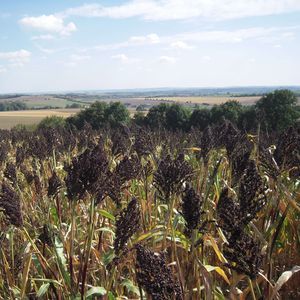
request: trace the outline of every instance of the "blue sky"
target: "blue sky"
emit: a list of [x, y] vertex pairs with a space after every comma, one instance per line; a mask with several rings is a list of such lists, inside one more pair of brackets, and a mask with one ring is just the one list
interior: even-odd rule
[[13, 92], [30, 92], [105, 89], [166, 87], [209, 87], [259, 85], [300, 85], [299, 71], [300, 67], [300, 0], [150, 0], [102, 1], [58, 0], [45, 1], [31, 0], [0, 0], [0, 93]]

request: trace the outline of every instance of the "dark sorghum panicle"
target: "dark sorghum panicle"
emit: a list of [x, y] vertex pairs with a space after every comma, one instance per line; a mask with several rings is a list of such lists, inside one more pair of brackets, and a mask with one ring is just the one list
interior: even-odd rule
[[89, 147], [90, 143], [93, 142], [94, 132], [94, 131], [92, 128], [91, 124], [85, 121], [84, 120], [84, 124], [82, 130], [81, 130], [77, 133], [78, 143], [78, 148], [81, 150], [85, 148]]
[[252, 151], [253, 145], [248, 141], [246, 137], [241, 137], [241, 138], [236, 145], [230, 157], [229, 158], [231, 162], [232, 174], [232, 184], [233, 186], [238, 182], [247, 166]]
[[134, 143], [133, 148], [139, 156], [147, 155], [151, 153], [153, 151], [152, 138], [151, 134], [148, 131], [141, 129], [135, 134], [135, 139]]
[[196, 192], [192, 187], [188, 186], [187, 186], [183, 194], [182, 201], [182, 214], [186, 222], [186, 234], [190, 237], [192, 233], [193, 230], [197, 229], [200, 223], [200, 219], [203, 212], [202, 211], [202, 207], [203, 201], [201, 197]]
[[137, 199], [133, 198], [128, 204], [127, 208], [123, 209], [117, 218], [116, 225], [116, 236], [114, 242], [114, 249], [117, 256], [122, 250], [123, 251], [130, 237], [139, 229], [140, 225], [140, 207]]
[[257, 242], [248, 234], [242, 231], [240, 231], [230, 237], [229, 244], [225, 245], [223, 250], [224, 256], [231, 262], [225, 265], [232, 269], [233, 269], [240, 273], [248, 275], [252, 279], [256, 277], [259, 271], [259, 269], [262, 263], [263, 256], [261, 253], [261, 248]]
[[280, 174], [280, 172], [277, 164], [270, 150], [260, 139], [259, 148], [259, 155], [260, 165], [264, 167], [266, 173], [274, 179], [276, 179]]
[[6, 143], [2, 142], [1, 141], [0, 148], [0, 164], [1, 164], [6, 161], [7, 156], [9, 149], [8, 145]]
[[22, 164], [23, 164], [24, 161], [27, 156], [26, 148], [24, 146], [26, 145], [22, 145], [22, 146], [17, 147], [16, 152], [16, 166], [18, 167]]
[[224, 232], [227, 238], [231, 236], [231, 234], [237, 230], [242, 230], [240, 216], [240, 209], [239, 204], [230, 197], [228, 188], [224, 188], [222, 192], [221, 193], [217, 206], [217, 211], [218, 223]]
[[144, 180], [146, 180], [152, 173], [153, 175], [153, 167], [150, 160], [148, 160], [146, 164], [142, 167], [142, 175]]
[[71, 165], [64, 167], [67, 172], [67, 176], [65, 177], [65, 181], [67, 188], [68, 197], [72, 200], [78, 199], [82, 197], [86, 191], [91, 192], [95, 192], [97, 180], [106, 173], [106, 170], [108, 166], [108, 160], [103, 148], [103, 144], [101, 142], [92, 150], [86, 149], [82, 154], [77, 157], [73, 157]]
[[41, 196], [43, 192], [43, 185], [40, 178], [35, 171], [34, 174], [35, 172], [33, 180], [36, 192], [36, 194]]
[[76, 145], [76, 138], [74, 133], [72, 130], [68, 130], [64, 129], [62, 132], [62, 135], [61, 140], [62, 138], [61, 145], [62, 151], [67, 152], [71, 152], [75, 149]]
[[214, 127], [214, 133], [218, 142], [217, 142], [219, 147], [225, 147], [227, 152], [228, 157], [230, 157], [240, 137], [240, 131], [229, 121], [226, 120], [223, 122], [218, 126]]
[[121, 154], [126, 154], [131, 145], [130, 134], [127, 127], [123, 127], [115, 131], [111, 136], [112, 148], [111, 146], [112, 154], [116, 156], [117, 156]]
[[12, 184], [16, 184], [17, 182], [17, 177], [15, 164], [11, 163], [13, 162], [8, 162], [4, 171], [4, 177], [6, 177]]
[[193, 174], [193, 170], [191, 166], [184, 160], [184, 156], [185, 155], [181, 154], [175, 159], [173, 161], [169, 155], [164, 159], [160, 162], [157, 170], [154, 175], [154, 184], [159, 192], [160, 196], [164, 197], [164, 201], [168, 201], [171, 195], [176, 193], [180, 193], [182, 190], [183, 183], [188, 180], [192, 178]]
[[0, 196], [0, 207], [4, 209], [5, 214], [8, 218], [11, 224], [12, 224], [18, 227], [23, 225], [23, 219], [21, 209], [20, 197], [19, 196], [7, 183], [3, 182], [2, 184], [2, 188]]
[[183, 296], [181, 288], [179, 282], [173, 276], [171, 269], [167, 266], [166, 259], [163, 254], [159, 253], [155, 253], [152, 251], [139, 244], [136, 247], [136, 275], [138, 284], [140, 285], [153, 300], [168, 300], [170, 299], [183, 300]]
[[117, 166], [115, 171], [121, 182], [124, 183], [129, 180], [137, 178], [139, 174], [141, 171], [141, 165], [139, 159], [135, 156], [130, 158], [126, 155], [120, 162]]
[[[261, 207], [260, 204], [256, 206], [251, 203], [251, 205], [242, 204], [241, 206], [230, 197], [226, 187], [221, 193], [217, 208], [218, 224], [222, 229], [229, 243], [224, 245], [224, 255], [230, 262], [227, 266], [237, 271], [237, 272], [246, 274], [252, 278], [254, 278], [257, 274], [262, 261], [261, 249], [258, 244], [254, 239], [254, 238], [245, 232], [245, 227], [255, 216], [255, 215]], [[249, 199], [254, 195], [245, 193], [245, 197]]]
[[299, 169], [300, 163], [300, 125], [294, 125], [296, 126], [290, 127], [279, 136], [278, 142], [274, 153], [274, 157], [280, 169], [284, 170], [288, 170], [294, 167]]
[[44, 137], [40, 135], [35, 135], [37, 136], [32, 136], [32, 137], [28, 142], [29, 146], [28, 150], [30, 154], [31, 155], [41, 160], [44, 160], [47, 156], [47, 145], [46, 141]]
[[34, 177], [33, 173], [28, 170], [25, 165], [22, 165], [20, 169], [21, 172], [24, 176], [28, 184], [31, 184], [33, 182], [34, 178]]
[[207, 126], [203, 132], [203, 133], [200, 140], [200, 145], [199, 145], [201, 149], [200, 153], [202, 158], [203, 158], [206, 163], [208, 162], [208, 157], [210, 150], [214, 147], [215, 141], [215, 140], [212, 128], [209, 126]]
[[38, 238], [43, 244], [47, 244], [49, 247], [53, 246], [53, 235], [50, 231], [49, 227], [46, 223], [45, 225], [44, 223], [42, 233], [40, 234]]
[[47, 193], [48, 197], [52, 196], [56, 196], [58, 194], [60, 187], [61, 189], [62, 183], [60, 179], [57, 175], [55, 171], [54, 171], [51, 177], [49, 178], [48, 183], [48, 189]]
[[250, 160], [244, 174], [241, 179], [239, 189], [239, 200], [240, 208], [244, 224], [248, 224], [251, 220], [255, 218], [257, 213], [262, 209], [266, 202], [266, 199], [264, 193], [266, 189], [262, 179], [258, 172], [255, 162], [252, 160]]

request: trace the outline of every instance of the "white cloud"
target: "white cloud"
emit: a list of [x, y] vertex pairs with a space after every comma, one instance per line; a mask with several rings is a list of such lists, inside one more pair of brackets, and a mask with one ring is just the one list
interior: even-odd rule
[[8, 61], [11, 66], [22, 66], [30, 61], [31, 54], [32, 53], [26, 50], [22, 49], [18, 51], [6, 52], [0, 52], [0, 59]]
[[158, 35], [154, 33], [143, 36], [134, 36], [130, 37], [128, 43], [131, 44], [140, 44], [144, 45], [149, 44], [158, 44], [160, 41], [160, 39]]
[[127, 63], [129, 62], [129, 58], [124, 54], [116, 54], [118, 55], [114, 55], [110, 58], [117, 60], [118, 60], [122, 63]]
[[175, 41], [173, 42], [172, 42], [170, 46], [173, 48], [178, 49], [191, 49], [195, 47], [189, 45], [186, 43], [182, 41]]
[[7, 69], [4, 67], [0, 65], [0, 74], [3, 73], [7, 72]]
[[175, 57], [167, 56], [161, 56], [158, 61], [161, 63], [173, 64], [175, 63], [177, 59]]
[[58, 51], [59, 50], [53, 49], [45, 48], [37, 44], [35, 44], [35, 47], [41, 51], [42, 53], [47, 54], [52, 54]]
[[[232, 30], [212, 30], [187, 32], [166, 36], [159, 36], [155, 33], [142, 36], [131, 36], [127, 41], [111, 44], [106, 44], [98, 45], [88, 48], [82, 48], [81, 50], [85, 52], [93, 50], [100, 51], [109, 51], [132, 47], [145, 46], [152, 46], [165, 45], [169, 47], [180, 49], [190, 49], [194, 48], [202, 43], [208, 44], [209, 43], [240, 43], [249, 40], [258, 40], [262, 42], [269, 42], [276, 43], [281, 42], [284, 40], [290, 39], [293, 30], [299, 30], [300, 26], [289, 26], [285, 27], [254, 27]], [[192, 42], [193, 46], [189, 46]]]
[[195, 18], [212, 19], [217, 20], [243, 18], [245, 17], [271, 15], [278, 14], [300, 10], [300, 0], [211, 0], [207, 1], [201, 0], [132, 0], [120, 5], [110, 6], [105, 6], [98, 4], [90, 4], [68, 9], [62, 14], [65, 16], [101, 17], [118, 18], [124, 18], [139, 17], [148, 20], [181, 20]]
[[99, 45], [89, 48], [83, 48], [82, 51], [94, 50], [105, 51], [117, 50], [119, 49], [137, 46], [157, 45], [160, 44], [160, 38], [157, 34], [153, 33], [150, 34], [142, 36], [135, 36], [129, 37], [129, 39], [123, 42], [111, 44], [105, 44]]
[[19, 22], [22, 26], [37, 30], [42, 31], [60, 34], [62, 36], [67, 36], [71, 34], [73, 32], [77, 30], [76, 25], [72, 22], [65, 24], [63, 18], [53, 15], [40, 15], [42, 16], [34, 17], [26, 17], [22, 18]]
[[66, 66], [69, 67], [75, 67], [79, 65], [81, 63], [87, 61], [91, 59], [91, 56], [85, 55], [73, 54], [69, 56], [69, 61], [63, 64]]
[[127, 55], [123, 54], [119, 54], [111, 56], [111, 58], [120, 62], [123, 64], [131, 64], [136, 63], [141, 61], [140, 59], [136, 58], [128, 57]]
[[295, 26], [296, 27], [254, 27], [242, 29], [230, 30], [214, 30], [194, 32], [179, 34], [173, 37], [181, 40], [185, 42], [187, 41], [192, 42], [208, 42], [231, 43], [239, 43], [244, 41], [253, 39], [268, 40], [278, 38], [281, 40], [284, 38], [289, 38], [291, 33], [290, 30], [297, 29], [299, 28]]
[[55, 38], [54, 36], [50, 34], [45, 34], [47, 35], [40, 35], [31, 37], [31, 40], [54, 40]]

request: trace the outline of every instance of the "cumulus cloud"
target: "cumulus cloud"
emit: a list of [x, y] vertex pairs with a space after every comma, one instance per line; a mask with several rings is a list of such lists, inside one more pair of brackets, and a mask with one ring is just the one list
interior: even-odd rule
[[159, 57], [159, 60], [158, 60], [160, 63], [173, 64], [175, 63], [177, 59], [175, 57], [167, 56], [163, 56]]
[[0, 60], [6, 60], [12, 66], [22, 66], [26, 63], [30, 61], [31, 54], [32, 53], [26, 50], [22, 49], [18, 51], [6, 52], [0, 52]]
[[77, 29], [76, 25], [72, 22], [65, 24], [63, 18], [55, 15], [40, 15], [42, 16], [34, 17], [26, 17], [22, 18], [19, 22], [24, 27], [40, 31], [42, 31], [59, 34], [59, 35], [63, 36], [67, 36], [76, 31]]
[[271, 15], [278, 14], [300, 10], [300, 4], [299, 0], [238, 0], [212, 0], [208, 1], [198, 0], [132, 0], [120, 5], [109, 6], [105, 6], [98, 4], [89, 4], [69, 9], [64, 12], [64, 16], [102, 17], [117, 18], [124, 18], [139, 17], [148, 20], [182, 20], [194, 18], [212, 19], [217, 20], [243, 18], [245, 17]]

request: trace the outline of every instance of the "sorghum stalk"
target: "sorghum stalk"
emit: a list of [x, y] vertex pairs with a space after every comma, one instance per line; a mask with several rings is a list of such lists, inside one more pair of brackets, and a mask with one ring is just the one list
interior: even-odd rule
[[89, 222], [88, 239], [87, 245], [84, 254], [85, 252], [85, 257], [83, 269], [82, 273], [81, 292], [81, 298], [84, 299], [85, 289], [85, 283], [87, 275], [87, 271], [91, 249], [94, 232], [95, 223], [94, 218], [95, 220], [95, 201], [93, 196], [90, 205], [90, 218]]
[[70, 235], [71, 237], [70, 244], [69, 263], [69, 267], [71, 282], [71, 295], [74, 296], [76, 295], [76, 291], [74, 291], [75, 284], [74, 275], [73, 262], [74, 248], [75, 232], [76, 220], [75, 209], [76, 205], [76, 201], [72, 200], [70, 204], [71, 204], [71, 231]]

